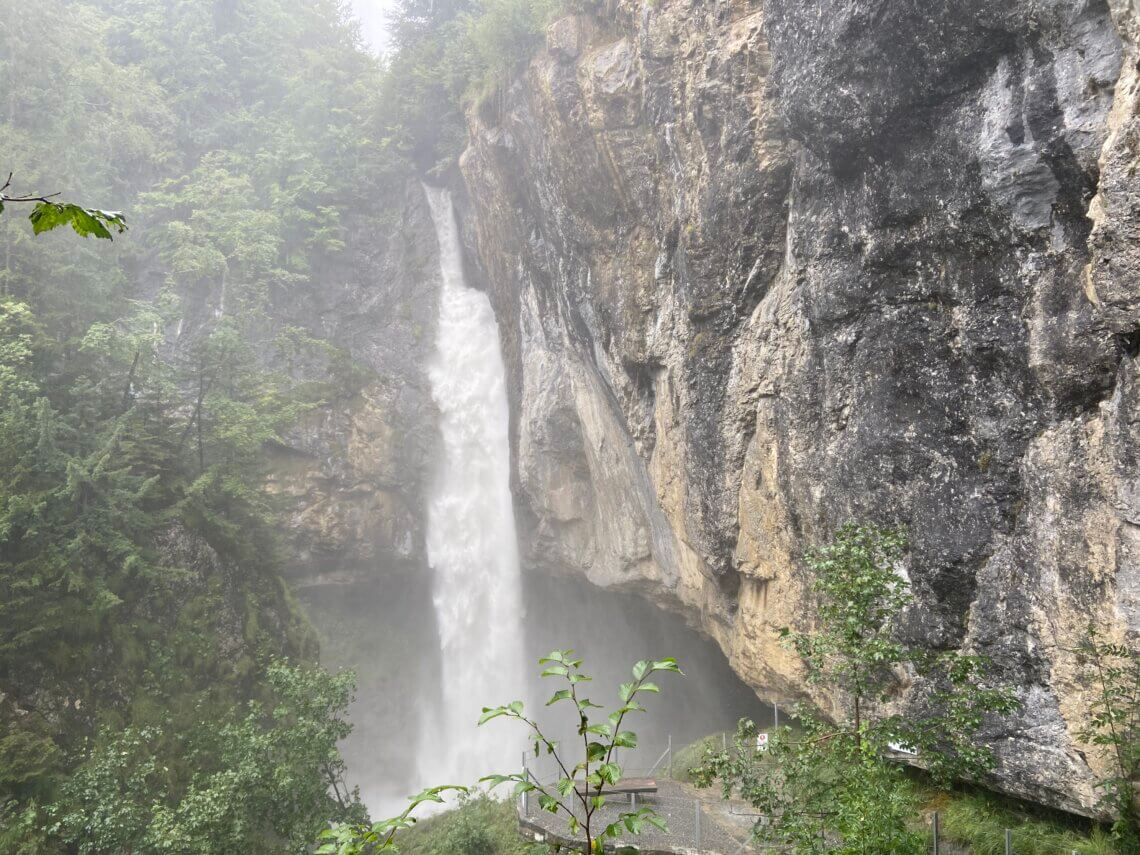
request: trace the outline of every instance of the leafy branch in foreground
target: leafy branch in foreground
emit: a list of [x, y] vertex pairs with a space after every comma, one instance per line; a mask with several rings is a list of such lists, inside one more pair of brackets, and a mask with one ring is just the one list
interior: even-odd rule
[[514, 783], [514, 796], [535, 791], [541, 809], [556, 815], [564, 815], [572, 835], [584, 834], [588, 853], [602, 853], [605, 841], [618, 839], [623, 833], [640, 834], [645, 822], [663, 831], [667, 830], [664, 822], [651, 808], [620, 812], [614, 821], [598, 829], [597, 813], [606, 803], [606, 791], [612, 792], [622, 779], [623, 771], [615, 758], [616, 749], [637, 747], [636, 733], [621, 729], [627, 714], [646, 711], [636, 696], [661, 691], [649, 678], [661, 672], [682, 673], [675, 659], [637, 661], [632, 670], [632, 681], [621, 684], [619, 694], [621, 704], [600, 721], [592, 717], [591, 711], [604, 709], [580, 693], [579, 687], [593, 678], [581, 671], [582, 660], [573, 658], [573, 650], [557, 650], [539, 661], [542, 677], [563, 680], [567, 686], [554, 691], [546, 706], [562, 703], [572, 704], [577, 721], [577, 732], [582, 740], [582, 759], [574, 765], [535, 720], [526, 715], [521, 701], [483, 710], [479, 725], [501, 717], [517, 719], [531, 730], [535, 755], [544, 753], [554, 759], [561, 774], [554, 785], [541, 784], [526, 772], [488, 776], [480, 780], [493, 788], [505, 783]]
[[[709, 752], [695, 776], [701, 786], [720, 781], [726, 797], [736, 789], [765, 816], [755, 833], [767, 839], [794, 845], [799, 853], [833, 851], [834, 838], [840, 839], [840, 852], [917, 851], [921, 842], [905, 826], [914, 806], [908, 805], [900, 769], [889, 756], [900, 747], [918, 755], [917, 760], [940, 785], [961, 778], [978, 778], [993, 768], [996, 758], [975, 737], [988, 716], [1014, 713], [1021, 705], [1006, 688], [988, 682], [989, 663], [984, 657], [951, 652], [932, 655], [900, 639], [895, 621], [913, 601], [905, 577], [895, 570], [907, 547], [903, 532], [848, 524], [839, 530], [830, 544], [805, 556], [813, 576], [812, 589], [819, 597], [817, 630], [805, 633], [782, 628], [779, 638], [804, 659], [810, 684], [824, 684], [844, 708], [835, 721], [827, 721], [800, 707], [795, 712], [803, 732], [780, 728], [764, 751], [755, 746], [756, 726], [742, 721], [733, 752]], [[889, 714], [880, 706], [898, 695], [904, 673], [923, 677], [905, 714]]]
[[1113, 644], [1102, 639], [1094, 626], [1090, 624], [1086, 638], [1076, 651], [1082, 663], [1088, 666], [1094, 682], [1094, 699], [1090, 705], [1088, 725], [1079, 733], [1081, 739], [1091, 744], [1108, 748], [1112, 756], [1113, 773], [1099, 784], [1103, 792], [1101, 805], [1115, 817], [1113, 836], [1130, 852], [1133, 846], [1140, 850], [1140, 656], [1126, 645]]
[[407, 808], [398, 816], [378, 821], [370, 826], [349, 823], [337, 824], [321, 833], [320, 838], [323, 842], [316, 851], [320, 855], [363, 855], [393, 848], [396, 834], [414, 825], [417, 819], [411, 815], [423, 803], [444, 803], [443, 795], [448, 792], [467, 793], [469, 788], [458, 785], [444, 785], [429, 788], [412, 797]]
[[53, 201], [61, 194], [35, 195], [11, 195], [7, 192], [12, 182], [13, 174], [9, 173], [6, 181], [0, 188], [0, 214], [8, 204], [33, 204], [34, 208], [28, 216], [36, 235], [64, 226], [69, 226], [82, 237], [92, 236], [102, 239], [113, 240], [112, 230], [121, 234], [127, 230], [125, 218], [122, 213], [85, 208], [65, 201]]

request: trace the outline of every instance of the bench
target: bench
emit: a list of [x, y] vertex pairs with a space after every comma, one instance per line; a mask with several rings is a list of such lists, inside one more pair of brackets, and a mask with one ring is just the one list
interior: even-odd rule
[[[631, 807], [636, 807], [636, 799], [638, 795], [651, 794], [657, 793], [658, 787], [655, 779], [643, 778], [622, 779], [615, 785], [604, 785], [600, 794], [604, 796], [613, 795], [629, 795]], [[581, 795], [597, 795], [597, 790], [580, 782], [575, 789]]]

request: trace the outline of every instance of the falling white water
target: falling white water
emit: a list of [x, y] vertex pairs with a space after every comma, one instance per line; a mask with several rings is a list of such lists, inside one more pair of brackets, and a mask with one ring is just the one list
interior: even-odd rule
[[523, 699], [522, 604], [517, 542], [509, 480], [508, 404], [497, 323], [488, 297], [464, 283], [459, 237], [450, 196], [445, 190], [425, 187], [439, 242], [442, 281], [435, 355], [428, 369], [432, 395], [439, 410], [443, 448], [428, 503], [427, 555], [434, 572], [433, 595], [441, 646], [441, 709], [433, 710], [425, 724], [420, 753], [420, 771], [424, 784], [471, 783], [482, 775], [515, 769], [522, 736], [500, 720], [477, 728], [481, 708]]

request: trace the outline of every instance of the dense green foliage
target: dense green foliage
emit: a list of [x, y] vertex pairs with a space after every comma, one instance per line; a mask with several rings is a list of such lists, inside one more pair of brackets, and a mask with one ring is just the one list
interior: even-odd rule
[[[61, 788], [60, 806], [48, 809], [58, 836], [81, 853], [163, 851], [201, 855], [218, 852], [306, 852], [312, 835], [332, 811], [346, 817], [362, 817], [363, 809], [343, 784], [343, 765], [336, 747], [350, 729], [343, 715], [352, 695], [352, 674], [332, 676], [319, 670], [293, 667], [276, 660], [266, 668], [267, 703], [253, 702], [225, 714], [221, 720], [205, 719], [186, 725], [130, 727], [98, 737], [88, 759]], [[171, 786], [177, 779], [187, 781], [183, 788]], [[183, 769], [161, 765], [176, 761]]]
[[[1, 150], [13, 178], [0, 194], [0, 407], [0, 796], [9, 848], [46, 849], [80, 837], [76, 817], [113, 808], [106, 821], [82, 827], [91, 851], [128, 848], [159, 835], [190, 852], [206, 832], [203, 803], [223, 799], [231, 813], [215, 821], [293, 839], [270, 804], [221, 797], [225, 775], [261, 775], [240, 763], [242, 742], [288, 738], [289, 728], [268, 714], [255, 726], [248, 703], [275, 703], [273, 657], [314, 658], [315, 639], [278, 574], [280, 551], [273, 501], [263, 489], [267, 451], [302, 413], [360, 379], [357, 367], [308, 323], [324, 282], [343, 276], [392, 226], [413, 171], [453, 163], [465, 131], [464, 109], [480, 89], [503, 81], [534, 51], [551, 8], [544, 0], [409, 0], [393, 12], [393, 54], [383, 63], [363, 51], [344, 0], [0, 0]], [[315, 817], [355, 819], [353, 804], [327, 805], [317, 768], [297, 789], [312, 805], [290, 812], [312, 839]], [[138, 757], [137, 777], [120, 782], [121, 805], [93, 804], [89, 788], [108, 774], [114, 753]], [[90, 203], [126, 211], [133, 226], [126, 241], [77, 241], [58, 227], [104, 239], [122, 231], [126, 218]], [[234, 741], [209, 738], [213, 722]], [[148, 806], [130, 794], [152, 791]]]
[[381, 112], [387, 124], [386, 142], [390, 151], [423, 171], [440, 171], [452, 165], [467, 141], [466, 108], [473, 106], [493, 108], [506, 86], [542, 42], [544, 28], [560, 7], [558, 0], [399, 0], [393, 11], [391, 39], [392, 51], [383, 83]]
[[[412, 799], [407, 809], [400, 816], [374, 824], [371, 828], [341, 824], [325, 832], [317, 852], [321, 855], [361, 855], [395, 850], [403, 855], [550, 855], [548, 846], [526, 842], [520, 837], [516, 809], [509, 800], [498, 800], [481, 791], [457, 787], [430, 789]], [[458, 802], [443, 813], [417, 821], [412, 814], [421, 803], [440, 801], [446, 790], [459, 790]]]
[[[978, 777], [993, 767], [993, 754], [975, 740], [986, 716], [1011, 714], [1019, 706], [1006, 689], [988, 683], [986, 660], [957, 652], [929, 655], [900, 639], [896, 622], [912, 602], [907, 583], [897, 568], [906, 548], [905, 536], [896, 531], [847, 524], [837, 532], [833, 542], [805, 557], [818, 603], [818, 627], [810, 633], [781, 629], [781, 639], [804, 659], [810, 683], [826, 683], [844, 702], [843, 714], [832, 723], [801, 707], [794, 712], [799, 726], [778, 728], [765, 750], [757, 746], [755, 725], [742, 721], [732, 751], [709, 751], [696, 777], [705, 787], [719, 780], [726, 796], [736, 790], [768, 819], [755, 828], [761, 837], [794, 846], [796, 852], [921, 852], [924, 840], [907, 825], [916, 808], [900, 767], [888, 758], [895, 745], [917, 751], [934, 782], [945, 785], [961, 777]], [[924, 692], [905, 714], [886, 712], [904, 666], [925, 677]]]
[[[979, 786], [955, 786], [948, 788], [935, 786], [921, 770], [908, 767], [902, 771], [895, 796], [912, 809], [905, 823], [912, 836], [926, 840], [926, 852], [930, 851], [932, 813], [938, 811], [940, 820], [940, 840], [952, 851], [959, 847], [977, 855], [1004, 855], [1005, 830], [1011, 830], [1014, 851], [1028, 855], [1114, 855], [1121, 851], [1106, 828], [1089, 820], [999, 794]], [[676, 780], [692, 781], [701, 774], [703, 759], [718, 753], [727, 734], [714, 733], [681, 747], [675, 753], [673, 775]], [[749, 725], [746, 732], [753, 739], [757, 729]], [[762, 762], [774, 762], [769, 755]]]
[[967, 791], [939, 792], [933, 798], [916, 787], [916, 796], [926, 802], [927, 810], [939, 810], [941, 837], [946, 843], [967, 847], [973, 855], [1005, 855], [1005, 831], [1010, 829], [1013, 851], [1019, 855], [1068, 855], [1074, 852], [1084, 855], [1115, 855], [1129, 850], [1116, 845], [1102, 828], [1082, 823], [1074, 817], [1052, 814], [1043, 808], [1035, 808], [983, 791]]
[[[382, 146], [374, 142], [378, 64], [360, 51], [344, 5], [336, 0], [168, 0], [0, 0], [0, 76], [6, 88], [0, 111], [0, 150], [15, 177], [0, 224], [0, 800], [5, 850], [47, 851], [70, 842], [84, 851], [145, 851], [162, 845], [178, 852], [303, 849], [330, 817], [360, 818], [352, 794], [328, 789], [340, 772], [335, 750], [348, 683], [276, 660], [312, 660], [314, 636], [278, 574], [280, 551], [273, 502], [263, 489], [266, 448], [328, 389], [305, 378], [330, 374], [345, 358], [312, 331], [282, 321], [277, 306], [304, 303], [326, 276], [346, 266], [354, 234], [368, 234], [387, 220], [374, 191], [395, 175]], [[133, 226], [125, 241], [79, 241], [56, 226], [102, 238], [123, 224], [120, 215], [49, 199], [33, 202], [32, 228], [12, 214], [22, 198], [57, 189], [74, 199], [127, 210]]]
[[547, 855], [550, 851], [547, 846], [528, 842], [520, 838], [516, 807], [510, 800], [497, 800], [480, 792], [462, 798], [455, 809], [421, 821], [400, 838], [398, 851], [403, 855]]

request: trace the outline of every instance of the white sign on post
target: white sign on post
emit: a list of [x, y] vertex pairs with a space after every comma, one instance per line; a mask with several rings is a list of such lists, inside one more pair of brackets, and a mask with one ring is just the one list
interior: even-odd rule
[[767, 751], [769, 746], [769, 733], [758, 733], [756, 739], [756, 749], [762, 752]]

